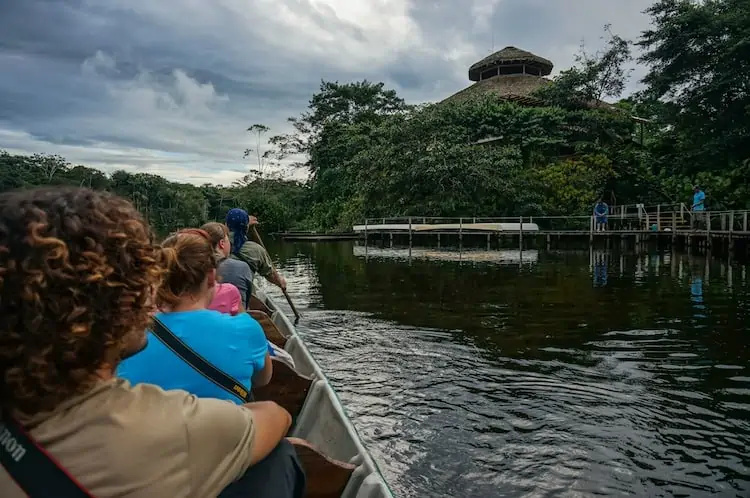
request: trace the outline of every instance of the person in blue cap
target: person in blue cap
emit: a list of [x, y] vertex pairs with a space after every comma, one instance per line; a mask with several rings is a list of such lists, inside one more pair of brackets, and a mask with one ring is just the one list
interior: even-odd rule
[[248, 238], [247, 234], [250, 227], [259, 223], [254, 216], [249, 216], [245, 210], [238, 208], [233, 208], [227, 213], [226, 224], [230, 232], [229, 236], [231, 247], [231, 256], [247, 263], [255, 275], [260, 275], [273, 284], [285, 291], [287, 284], [285, 278], [273, 267], [270, 257], [264, 247]]

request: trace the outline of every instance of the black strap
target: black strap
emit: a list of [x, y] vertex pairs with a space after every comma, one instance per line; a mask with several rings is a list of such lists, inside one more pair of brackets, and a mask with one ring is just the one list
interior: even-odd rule
[[73, 477], [22, 428], [20, 424], [3, 412], [0, 422], [0, 463], [22, 490], [31, 498], [45, 498], [53, 496], [57, 498], [94, 498], [91, 494]]
[[252, 394], [245, 388], [243, 384], [221, 370], [217, 368], [187, 345], [164, 325], [158, 318], [154, 317], [154, 326], [152, 332], [160, 341], [190, 366], [209, 380], [246, 403], [253, 401]]

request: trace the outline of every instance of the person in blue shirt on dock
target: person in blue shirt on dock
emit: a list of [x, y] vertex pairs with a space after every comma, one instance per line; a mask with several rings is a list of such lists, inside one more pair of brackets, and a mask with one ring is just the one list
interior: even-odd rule
[[693, 199], [692, 208], [691, 208], [694, 213], [693, 218], [697, 223], [695, 227], [696, 229], [698, 224], [703, 224], [704, 219], [705, 205], [705, 194], [699, 186], [695, 185], [693, 189], [694, 193]]
[[[198, 229], [187, 229], [167, 238], [162, 245], [166, 275], [157, 293], [157, 304], [160, 310], [156, 316], [169, 330], [208, 362], [240, 382], [247, 390], [268, 384], [271, 380], [273, 368], [267, 340], [260, 324], [246, 312], [234, 316], [207, 309], [215, 294], [217, 260], [208, 233]], [[147, 336], [147, 347], [139, 354], [125, 360], [118, 366], [117, 375], [135, 384], [141, 383], [154, 384], [166, 390], [181, 389], [200, 397], [223, 399], [242, 405], [242, 400], [210, 381], [149, 332]]]
[[607, 218], [609, 210], [608, 205], [600, 197], [594, 207], [595, 226], [596, 232], [604, 231], [608, 222]]

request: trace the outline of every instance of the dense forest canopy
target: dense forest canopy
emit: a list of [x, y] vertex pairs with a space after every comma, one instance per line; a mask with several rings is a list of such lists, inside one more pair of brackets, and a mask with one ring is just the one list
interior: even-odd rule
[[[268, 137], [272, 149], [259, 151], [269, 129], [261, 124], [250, 125], [250, 146], [244, 156], [252, 163], [248, 175], [230, 187], [174, 183], [155, 175], [118, 171], [108, 175], [89, 167], [69, 165], [63, 158], [47, 155], [19, 156], [0, 153], [0, 190], [47, 184], [76, 184], [111, 190], [132, 200], [160, 232], [222, 218], [230, 207], [240, 206], [260, 217], [267, 231], [291, 229], [344, 230], [363, 217], [398, 216], [500, 216], [584, 214], [599, 195], [619, 204], [638, 202], [657, 203], [688, 202], [693, 182], [706, 188], [710, 208], [750, 208], [750, 2], [743, 0], [659, 0], [648, 10], [653, 26], [636, 41], [627, 41], [605, 29], [606, 47], [593, 55], [582, 49], [575, 66], [557, 76], [553, 82], [536, 93], [547, 105], [528, 108], [487, 95], [463, 102], [411, 106], [383, 84], [365, 81], [351, 83], [323, 82], [300, 117], [291, 118], [292, 133]], [[648, 67], [642, 91], [611, 105], [604, 102], [619, 99], [627, 83], [634, 44], [643, 52], [638, 62]], [[275, 172], [282, 161], [301, 156], [305, 160], [295, 165], [311, 173], [306, 183], [285, 180]], [[647, 120], [642, 130], [633, 115]], [[491, 137], [489, 145], [476, 143]]]

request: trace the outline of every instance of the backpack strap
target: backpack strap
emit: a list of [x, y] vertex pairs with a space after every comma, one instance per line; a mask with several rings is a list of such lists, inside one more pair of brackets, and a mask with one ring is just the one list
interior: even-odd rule
[[29, 498], [44, 498], [52, 496], [59, 498], [94, 498], [91, 494], [51, 455], [30, 436], [17, 421], [3, 412], [0, 419], [0, 464]]
[[199, 373], [209, 380], [229, 393], [240, 399], [244, 404], [253, 401], [252, 393], [240, 382], [216, 367], [200, 355], [167, 328], [159, 318], [153, 317], [154, 325], [152, 332], [154, 336], [186, 363]]

